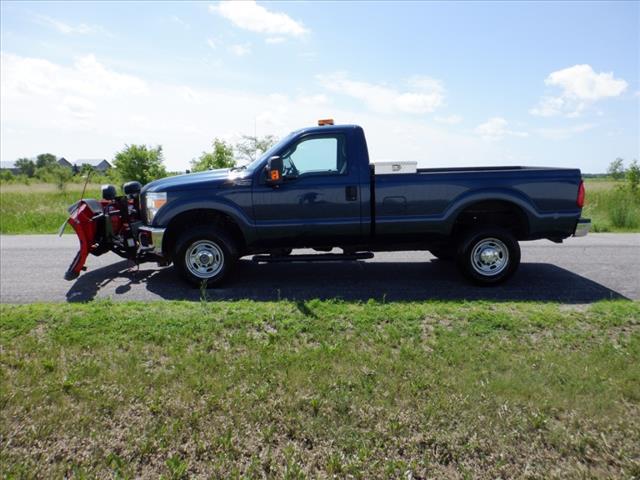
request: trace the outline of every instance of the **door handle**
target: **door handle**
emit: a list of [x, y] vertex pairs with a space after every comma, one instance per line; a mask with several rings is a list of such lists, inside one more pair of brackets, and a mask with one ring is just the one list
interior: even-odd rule
[[345, 197], [347, 201], [356, 201], [357, 199], [357, 187], [355, 186], [346, 186], [345, 191]]

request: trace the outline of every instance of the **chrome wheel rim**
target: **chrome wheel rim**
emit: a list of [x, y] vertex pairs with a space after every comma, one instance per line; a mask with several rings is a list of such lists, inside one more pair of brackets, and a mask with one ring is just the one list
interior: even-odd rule
[[192, 244], [187, 250], [185, 254], [185, 262], [188, 270], [195, 276], [202, 279], [206, 279], [211, 278], [218, 274], [222, 269], [224, 264], [224, 255], [221, 249], [216, 243], [209, 240], [201, 240]]
[[487, 238], [476, 244], [471, 253], [471, 261], [473, 269], [479, 274], [483, 276], [496, 276], [506, 269], [509, 262], [509, 252], [507, 247], [501, 240], [494, 238]]

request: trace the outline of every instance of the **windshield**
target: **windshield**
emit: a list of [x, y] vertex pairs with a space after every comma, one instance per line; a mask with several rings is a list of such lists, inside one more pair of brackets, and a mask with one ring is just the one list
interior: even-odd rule
[[244, 165], [240, 167], [244, 170], [248, 170], [252, 171], [260, 165], [264, 161], [275, 154], [275, 152], [279, 151], [283, 146], [289, 142], [296, 132], [292, 132], [274, 145], [265, 152], [260, 157], [253, 161], [248, 164]]

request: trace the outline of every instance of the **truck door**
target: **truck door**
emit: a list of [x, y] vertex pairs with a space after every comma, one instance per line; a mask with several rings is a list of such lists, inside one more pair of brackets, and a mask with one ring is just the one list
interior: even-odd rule
[[349, 161], [345, 136], [337, 133], [303, 135], [280, 153], [284, 163], [283, 182], [276, 187], [265, 184], [265, 173], [260, 171], [258, 181], [254, 182], [253, 201], [257, 232], [260, 243], [273, 246], [318, 246], [357, 242], [361, 235], [361, 199], [357, 166]]

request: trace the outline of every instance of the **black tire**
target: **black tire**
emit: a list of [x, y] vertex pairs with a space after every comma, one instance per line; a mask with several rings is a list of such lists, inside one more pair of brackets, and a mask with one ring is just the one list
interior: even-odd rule
[[448, 261], [454, 260], [456, 256], [456, 252], [454, 248], [441, 247], [435, 248], [429, 250], [430, 253], [439, 260]]
[[238, 257], [237, 249], [231, 236], [223, 230], [214, 226], [196, 227], [183, 233], [176, 242], [173, 257], [175, 267], [183, 279], [195, 287], [201, 288], [204, 281], [207, 289], [221, 285], [232, 269]]
[[507, 230], [497, 227], [489, 227], [473, 231], [463, 238], [459, 245], [456, 257], [458, 267], [464, 276], [476, 284], [483, 286], [490, 286], [499, 284], [505, 281], [515, 273], [520, 263], [521, 254], [518, 242], [512, 233]]

